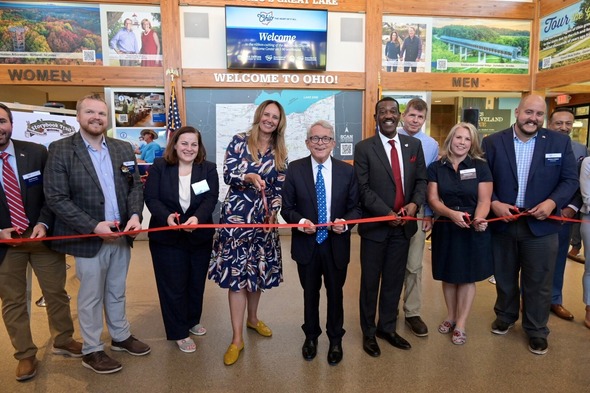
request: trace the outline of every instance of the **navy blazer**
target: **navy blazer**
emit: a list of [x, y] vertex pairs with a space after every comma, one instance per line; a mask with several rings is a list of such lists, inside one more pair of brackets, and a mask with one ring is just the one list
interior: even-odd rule
[[[48, 236], [52, 228], [54, 216], [50, 209], [46, 206], [43, 190], [43, 180], [42, 175], [47, 159], [47, 149], [42, 145], [35, 143], [16, 140], [12, 140], [15, 151], [15, 155], [19, 177], [19, 181], [23, 203], [27, 217], [31, 227], [40, 222], [44, 223], [49, 227]], [[0, 228], [3, 229], [12, 227], [10, 219], [9, 209], [3, 187], [0, 187]], [[40, 172], [39, 181], [29, 185], [24, 181], [23, 176], [37, 171]], [[0, 246], [0, 263], [3, 261], [8, 247], [5, 243]]]
[[[574, 157], [570, 138], [565, 135], [543, 128], [538, 131], [536, 138], [535, 146], [528, 178], [525, 196], [525, 206], [518, 206], [524, 208], [532, 208], [547, 199], [553, 200], [558, 208], [551, 214], [559, 215], [561, 207], [566, 206], [579, 186], [577, 171], [577, 165]], [[518, 189], [516, 158], [514, 146], [513, 127], [483, 138], [482, 145], [488, 164], [492, 172], [494, 183], [492, 201], [499, 201], [515, 206]], [[536, 236], [542, 236], [558, 232], [561, 227], [561, 222], [549, 219], [545, 220], [538, 220], [532, 217], [526, 217], [531, 232]], [[501, 231], [507, 227], [505, 222], [496, 222], [490, 227], [494, 230]], [[552, 162], [547, 158], [547, 154], [556, 154], [560, 155], [558, 160]]]
[[[393, 208], [396, 191], [391, 165], [378, 133], [377, 135], [359, 142], [355, 145], [354, 166], [359, 182], [360, 198], [363, 217], [375, 217], [386, 216]], [[404, 168], [404, 204], [415, 203], [419, 209], [424, 203], [427, 183], [427, 173], [422, 146], [419, 139], [405, 135], [399, 134]], [[359, 225], [359, 235], [368, 239], [379, 242], [384, 241], [391, 228], [386, 221]], [[408, 221], [403, 227], [405, 238], [410, 239], [416, 232], [418, 227], [416, 221]]]
[[[282, 190], [282, 202], [281, 215], [287, 223], [298, 223], [303, 218], [308, 219], [314, 223], [318, 223], [317, 197], [315, 187], [311, 157], [309, 156], [290, 163]], [[357, 180], [352, 166], [342, 161], [332, 158], [332, 180], [330, 216], [332, 221], [337, 218], [348, 220], [360, 218], [361, 212], [358, 204], [359, 196]], [[292, 228], [291, 255], [293, 260], [300, 264], [307, 264], [311, 261], [316, 239], [316, 234], [310, 235], [303, 232], [296, 228]], [[348, 230], [340, 235], [330, 231], [327, 240], [331, 246], [334, 263], [339, 268], [345, 268], [350, 258], [350, 231], [354, 225], [348, 225]]]
[[[215, 164], [208, 161], [193, 164], [191, 176], [191, 185], [205, 179], [210, 190], [197, 195], [191, 190], [191, 202], [187, 211], [183, 213], [179, 201], [179, 165], [170, 165], [162, 158], [157, 158], [149, 169], [144, 191], [144, 200], [151, 213], [149, 228], [168, 227], [167, 218], [171, 213], [178, 213], [180, 217], [180, 223], [184, 223], [190, 216], [195, 216], [200, 224], [213, 224], [212, 214], [218, 201], [219, 187], [219, 179]], [[152, 232], [148, 234], [150, 241], [187, 248], [204, 243], [211, 244], [214, 233], [214, 228], [203, 228], [191, 232], [174, 230]]]

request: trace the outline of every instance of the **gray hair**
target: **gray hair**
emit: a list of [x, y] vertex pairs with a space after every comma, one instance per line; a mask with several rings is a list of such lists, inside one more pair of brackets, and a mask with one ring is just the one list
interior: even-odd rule
[[316, 126], [320, 126], [325, 129], [329, 130], [333, 138], [334, 136], [334, 128], [331, 123], [325, 120], [319, 120], [315, 122], [307, 129], [307, 137], [308, 139], [311, 135], [311, 129]]

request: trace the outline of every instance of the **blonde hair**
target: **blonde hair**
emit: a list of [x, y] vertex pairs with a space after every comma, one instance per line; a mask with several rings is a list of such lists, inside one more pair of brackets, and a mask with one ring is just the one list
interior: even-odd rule
[[453, 126], [446, 138], [441, 149], [441, 160], [445, 158], [450, 160], [453, 156], [450, 147], [453, 139], [457, 131], [462, 128], [469, 130], [471, 141], [471, 146], [469, 151], [468, 156], [473, 159], [485, 160], [484, 158], [484, 154], [480, 146], [479, 136], [475, 127], [473, 124], [465, 122], [461, 122]]
[[284, 109], [278, 101], [270, 100], [266, 100], [259, 105], [255, 112], [252, 127], [248, 133], [250, 137], [248, 139], [248, 148], [251, 154], [251, 158], [256, 164], [260, 164], [260, 160], [257, 154], [253, 153], [258, 151], [257, 143], [260, 131], [259, 124], [262, 118], [264, 111], [269, 105], [274, 104], [278, 107], [280, 114], [280, 118], [277, 127], [273, 132], [271, 138], [271, 144], [275, 159], [275, 165], [277, 169], [282, 171], [286, 169], [287, 165], [287, 150], [285, 140], [286, 118]]

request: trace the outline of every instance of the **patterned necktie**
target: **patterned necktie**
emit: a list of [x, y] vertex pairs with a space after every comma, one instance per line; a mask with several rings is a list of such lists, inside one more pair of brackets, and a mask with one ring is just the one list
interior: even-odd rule
[[28, 227], [29, 222], [26, 216], [19, 186], [13, 169], [8, 160], [9, 154], [3, 151], [0, 156], [3, 162], [3, 171], [2, 180], [7, 201], [11, 218], [11, 223], [18, 234], [22, 234]]
[[397, 151], [395, 147], [395, 141], [391, 139], [388, 143], [392, 146], [390, 154], [391, 156], [391, 164], [396, 188], [396, 192], [394, 204], [394, 212], [398, 212], [404, 205], [404, 197], [402, 181], [400, 167], [399, 159]]
[[[325, 185], [321, 170], [324, 166], [320, 164], [317, 168], [318, 168], [316, 181], [315, 185], [318, 205], [318, 223], [321, 224], [328, 222], [327, 221], [326, 196]], [[327, 227], [323, 226], [317, 228], [316, 237], [316, 243], [321, 244], [327, 237]]]

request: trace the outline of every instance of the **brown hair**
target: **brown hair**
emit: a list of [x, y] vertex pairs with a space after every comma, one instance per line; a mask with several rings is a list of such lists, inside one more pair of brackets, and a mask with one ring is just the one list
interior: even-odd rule
[[248, 148], [251, 154], [251, 158], [255, 163], [260, 164], [258, 154], [254, 153], [258, 151], [257, 143], [259, 134], [259, 124], [262, 118], [264, 111], [269, 105], [274, 104], [278, 107], [280, 114], [280, 118], [276, 130], [272, 132], [271, 143], [275, 158], [275, 164], [278, 170], [286, 170], [287, 154], [287, 150], [285, 142], [286, 117], [284, 109], [278, 101], [270, 100], [266, 100], [259, 105], [255, 112], [252, 127], [249, 132], [250, 137], [248, 140]]
[[167, 145], [165, 151], [163, 155], [164, 160], [170, 165], [176, 165], [179, 161], [177, 153], [175, 148], [178, 141], [181, 135], [188, 133], [196, 134], [199, 147], [197, 155], [194, 161], [196, 164], [203, 162], [206, 158], [206, 150], [202, 142], [201, 133], [195, 128], [191, 126], [183, 126], [177, 130], [172, 133]]
[[94, 100], [99, 101], [107, 105], [105, 100], [97, 93], [93, 93], [85, 96], [81, 98], [77, 101], [76, 107], [76, 111], [79, 112], [81, 108], [82, 103], [86, 100]]

